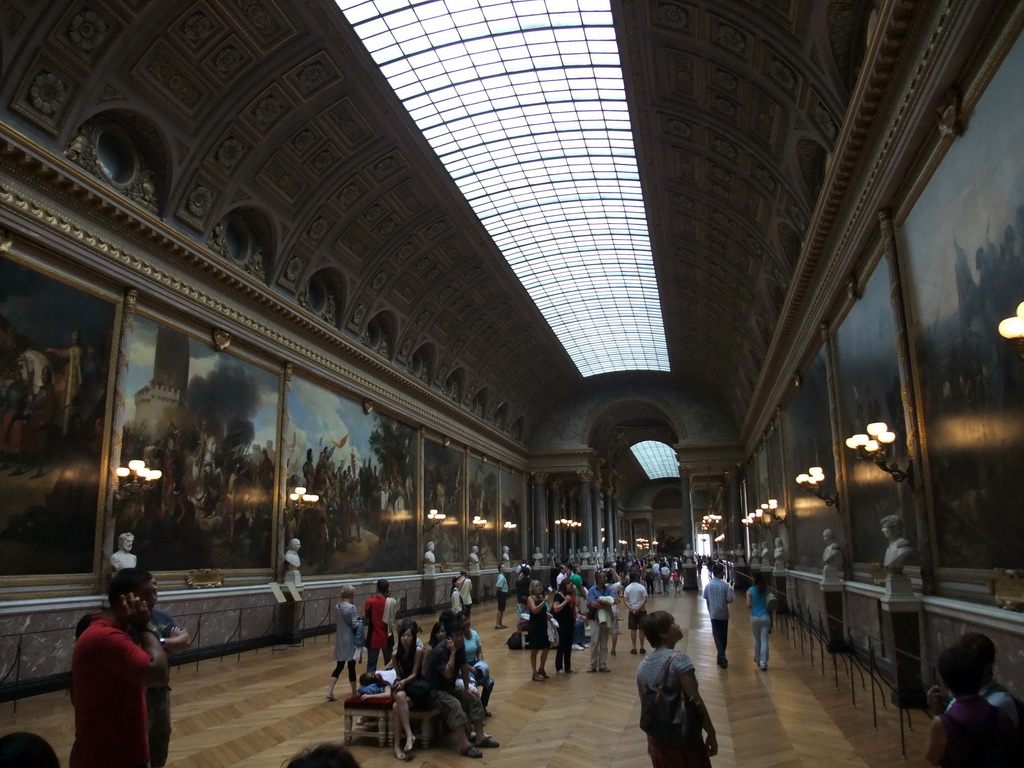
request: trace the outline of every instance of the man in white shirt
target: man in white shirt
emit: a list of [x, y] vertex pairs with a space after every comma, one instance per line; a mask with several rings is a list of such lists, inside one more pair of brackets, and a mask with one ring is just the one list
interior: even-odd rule
[[[629, 577], [630, 583], [624, 588], [624, 600], [629, 611], [628, 622], [632, 645], [631, 654], [637, 654], [637, 636], [641, 621], [646, 614], [645, 608], [649, 597], [645, 586], [641, 583], [639, 573], [631, 571]], [[644, 646], [644, 635], [640, 631], [640, 654], [646, 654]]]

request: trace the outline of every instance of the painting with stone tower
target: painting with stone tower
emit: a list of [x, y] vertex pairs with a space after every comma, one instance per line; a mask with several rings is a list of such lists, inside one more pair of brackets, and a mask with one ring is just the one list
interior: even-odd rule
[[[468, 528], [470, 550], [474, 546], [478, 548], [477, 553], [485, 567], [495, 567], [498, 548], [497, 524], [498, 486], [498, 468], [492, 463], [487, 463], [472, 456], [467, 459]], [[484, 524], [474, 524], [474, 520], [484, 520]]]
[[106, 413], [107, 387], [115, 304], [4, 259], [0, 259], [0, 576], [92, 571]]
[[[503, 468], [500, 473], [501, 545], [509, 548], [510, 563], [516, 564], [526, 557], [521, 542], [526, 530], [525, 509], [523, 501], [524, 485], [522, 475]], [[507, 528], [505, 523], [512, 523], [516, 528]]]
[[153, 320], [136, 316], [126, 347], [127, 364], [121, 389], [124, 400], [119, 464], [141, 459], [149, 469], [161, 470], [162, 476], [142, 493], [116, 493], [114, 503], [115, 533], [132, 532], [139, 567], [154, 570], [269, 568], [270, 564], [277, 457], [276, 440], [280, 376]]
[[288, 493], [297, 486], [318, 497], [315, 502], [289, 503], [286, 513], [286, 539], [297, 538], [301, 541], [300, 555], [303, 575], [386, 572], [412, 570], [416, 564], [416, 432], [412, 427], [378, 411], [369, 401], [357, 401], [306, 379], [296, 376], [290, 384], [287, 417], [284, 433], [286, 463], [285, 472]]
[[464, 472], [465, 454], [430, 440], [424, 440], [424, 517], [432, 509], [446, 516], [444, 520], [424, 533], [425, 540], [434, 542], [436, 561], [441, 568], [446, 564], [453, 567], [463, 562], [466, 557], [464, 541], [465, 525], [463, 514], [463, 502], [465, 491], [465, 476]]

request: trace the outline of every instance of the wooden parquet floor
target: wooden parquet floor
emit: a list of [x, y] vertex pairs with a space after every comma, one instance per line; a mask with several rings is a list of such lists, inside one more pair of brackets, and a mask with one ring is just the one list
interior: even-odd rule
[[[927, 717], [915, 711], [906, 739], [908, 760], [901, 758], [898, 710], [879, 708], [879, 728], [873, 726], [870, 690], [862, 690], [857, 676], [857, 708], [851, 705], [850, 680], [840, 668], [838, 692], [828, 655], [822, 677], [817, 650], [813, 659], [779, 629], [772, 634], [769, 670], [762, 673], [753, 662], [748, 610], [739, 603], [732, 608], [728, 670], [718, 669], [705, 605], [693, 592], [678, 596], [653, 596], [649, 608], [670, 610], [688, 634], [678, 646], [694, 660], [702, 693], [717, 729], [720, 752], [712, 761], [715, 768], [816, 768], [820, 766], [887, 768], [922, 766]], [[597, 766], [644, 768], [650, 764], [641, 730], [634, 672], [641, 656], [629, 654], [630, 643], [624, 620], [616, 655], [608, 660], [613, 674], [585, 674], [589, 652], [574, 652], [575, 675], [555, 675], [553, 652], [546, 663], [551, 679], [541, 683], [531, 681], [528, 651], [508, 651], [503, 643], [510, 630], [494, 631], [492, 603], [476, 606], [473, 617], [496, 683], [490, 704], [489, 732], [502, 744], [499, 750], [485, 750], [483, 760], [462, 759], [445, 740], [427, 750], [413, 750], [410, 766], [437, 768], [474, 764], [505, 768], [593, 768]], [[172, 673], [173, 732], [169, 768], [278, 768], [305, 745], [342, 740], [341, 702], [325, 702], [324, 691], [332, 665], [333, 638], [321, 638], [277, 652], [266, 649], [179, 668]], [[66, 766], [73, 737], [73, 712], [66, 693], [52, 693], [21, 700], [13, 717], [13, 703], [0, 704], [0, 734], [22, 729], [40, 733], [52, 743]], [[393, 752], [365, 741], [351, 748], [363, 768], [397, 765]], [[348, 690], [344, 676], [336, 692]], [[420, 621], [429, 628], [432, 618]]]

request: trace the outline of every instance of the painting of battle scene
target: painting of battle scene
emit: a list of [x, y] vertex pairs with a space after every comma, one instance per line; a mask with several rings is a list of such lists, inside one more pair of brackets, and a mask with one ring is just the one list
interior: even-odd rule
[[829, 412], [829, 404], [825, 349], [820, 348], [805, 372], [801, 386], [795, 389], [791, 399], [783, 411], [782, 428], [787, 467], [773, 466], [775, 489], [783, 482], [793, 482], [792, 493], [795, 520], [791, 526], [793, 540], [789, 542], [791, 567], [802, 569], [820, 569], [824, 529], [831, 529], [838, 540], [842, 541], [841, 519], [837, 510], [796, 486], [792, 478], [814, 466], [821, 466], [826, 477], [822, 487], [829, 493], [834, 493], [836, 484]]
[[142, 494], [114, 494], [115, 533], [132, 532], [139, 567], [154, 570], [269, 568], [270, 561], [277, 454], [275, 446], [279, 395], [279, 376], [152, 320], [136, 316], [127, 344], [127, 366], [122, 387], [124, 403], [120, 466], [139, 458], [163, 476]]
[[[523, 551], [522, 538], [526, 530], [526, 522], [524, 513], [523, 494], [524, 486], [522, 476], [505, 469], [501, 469], [499, 481], [500, 493], [500, 502], [501, 545], [509, 547], [509, 555], [512, 564], [518, 564], [528, 554]], [[516, 529], [508, 529], [503, 526], [507, 521], [516, 525]]]
[[[491, 568], [498, 566], [497, 559], [500, 555], [497, 530], [498, 524], [498, 470], [495, 465], [485, 463], [470, 456], [466, 463], [468, 480], [467, 487], [469, 532], [469, 545], [478, 547], [482, 567]], [[486, 525], [479, 529], [472, 525], [472, 520], [476, 517], [486, 520]]]
[[911, 212], [902, 231], [910, 275], [911, 309], [920, 334], [916, 337], [930, 475], [934, 499], [939, 565], [968, 568], [1018, 567], [1020, 560], [1019, 545], [1024, 519], [1010, 512], [1020, 509], [1019, 479], [1024, 448], [1024, 365], [997, 331], [1000, 320], [1012, 316], [1024, 296], [1024, 155], [1019, 151], [1024, 114], [1005, 105], [1024, 103], [1024, 42], [1022, 38], [1013, 47], [970, 117], [965, 132], [952, 145]]
[[5, 260], [0, 260], [0, 499], [0, 576], [52, 573], [84, 573], [92, 571], [96, 529], [108, 379], [115, 312], [115, 305]]
[[464, 540], [466, 524], [463, 512], [465, 487], [464, 464], [466, 454], [452, 450], [427, 439], [424, 443], [424, 515], [433, 508], [446, 515], [445, 521], [424, 535], [426, 541], [434, 540], [436, 561], [439, 567], [447, 564], [458, 569], [466, 559]]
[[288, 406], [288, 419], [284, 437], [287, 442], [287, 490], [300, 486], [319, 496], [319, 501], [295, 510], [293, 519], [288, 520], [286, 538], [300, 538], [303, 575], [407, 571], [416, 568], [416, 430], [380, 412], [366, 413], [361, 403], [298, 377], [291, 382]]
[[[889, 298], [890, 284], [886, 262], [881, 261], [864, 287], [862, 296], [854, 305], [835, 335], [835, 356], [839, 386], [839, 415], [842, 439], [854, 434], [865, 434], [868, 423], [883, 421], [901, 437], [890, 448], [892, 461], [900, 467], [907, 466], [904, 419], [896, 351], [896, 329]], [[872, 462], [858, 461], [844, 443], [841, 450], [846, 451], [847, 483], [851, 506], [852, 548], [836, 530], [836, 541], [852, 552], [855, 562], [872, 563], [881, 560], [886, 544], [880, 528], [881, 519], [902, 509], [913, 509], [912, 490], [908, 483], [893, 483]], [[909, 536], [916, 539], [913, 519], [904, 519], [905, 528]], [[828, 480], [829, 489], [835, 486]]]

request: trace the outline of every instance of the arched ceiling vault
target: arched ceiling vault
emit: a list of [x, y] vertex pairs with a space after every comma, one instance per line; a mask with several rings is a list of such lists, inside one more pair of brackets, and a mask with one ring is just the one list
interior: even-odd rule
[[[265, 218], [267, 264], [246, 271], [286, 302], [295, 303], [404, 370], [425, 364], [412, 354], [427, 343], [433, 368], [411, 373], [471, 410], [474, 396], [486, 388], [489, 414], [504, 402], [505, 425], [526, 440], [545, 404], [571, 395], [584, 381], [405, 113], [332, 0], [275, 3], [270, 0], [180, 3], [121, 0], [38, 3], [16, 0], [4, 5], [0, 44], [3, 55], [0, 94], [9, 109], [5, 132], [22, 135], [61, 159], [89, 119], [125, 113], [152, 127], [154, 145], [139, 147], [149, 161], [162, 163], [155, 215], [202, 247], [216, 240], [218, 224], [240, 207]], [[864, 36], [869, 0], [717, 0], [616, 2], [613, 6], [648, 213], [674, 382], [742, 422], [779, 315], [829, 154], [843, 119]], [[590, 437], [598, 455], [613, 456], [621, 430], [644, 439], [676, 440], [668, 423], [635, 412], [606, 415]], [[310, 303], [310, 279], [329, 266], [331, 302]], [[452, 372], [462, 370], [463, 387], [447, 387]]]

